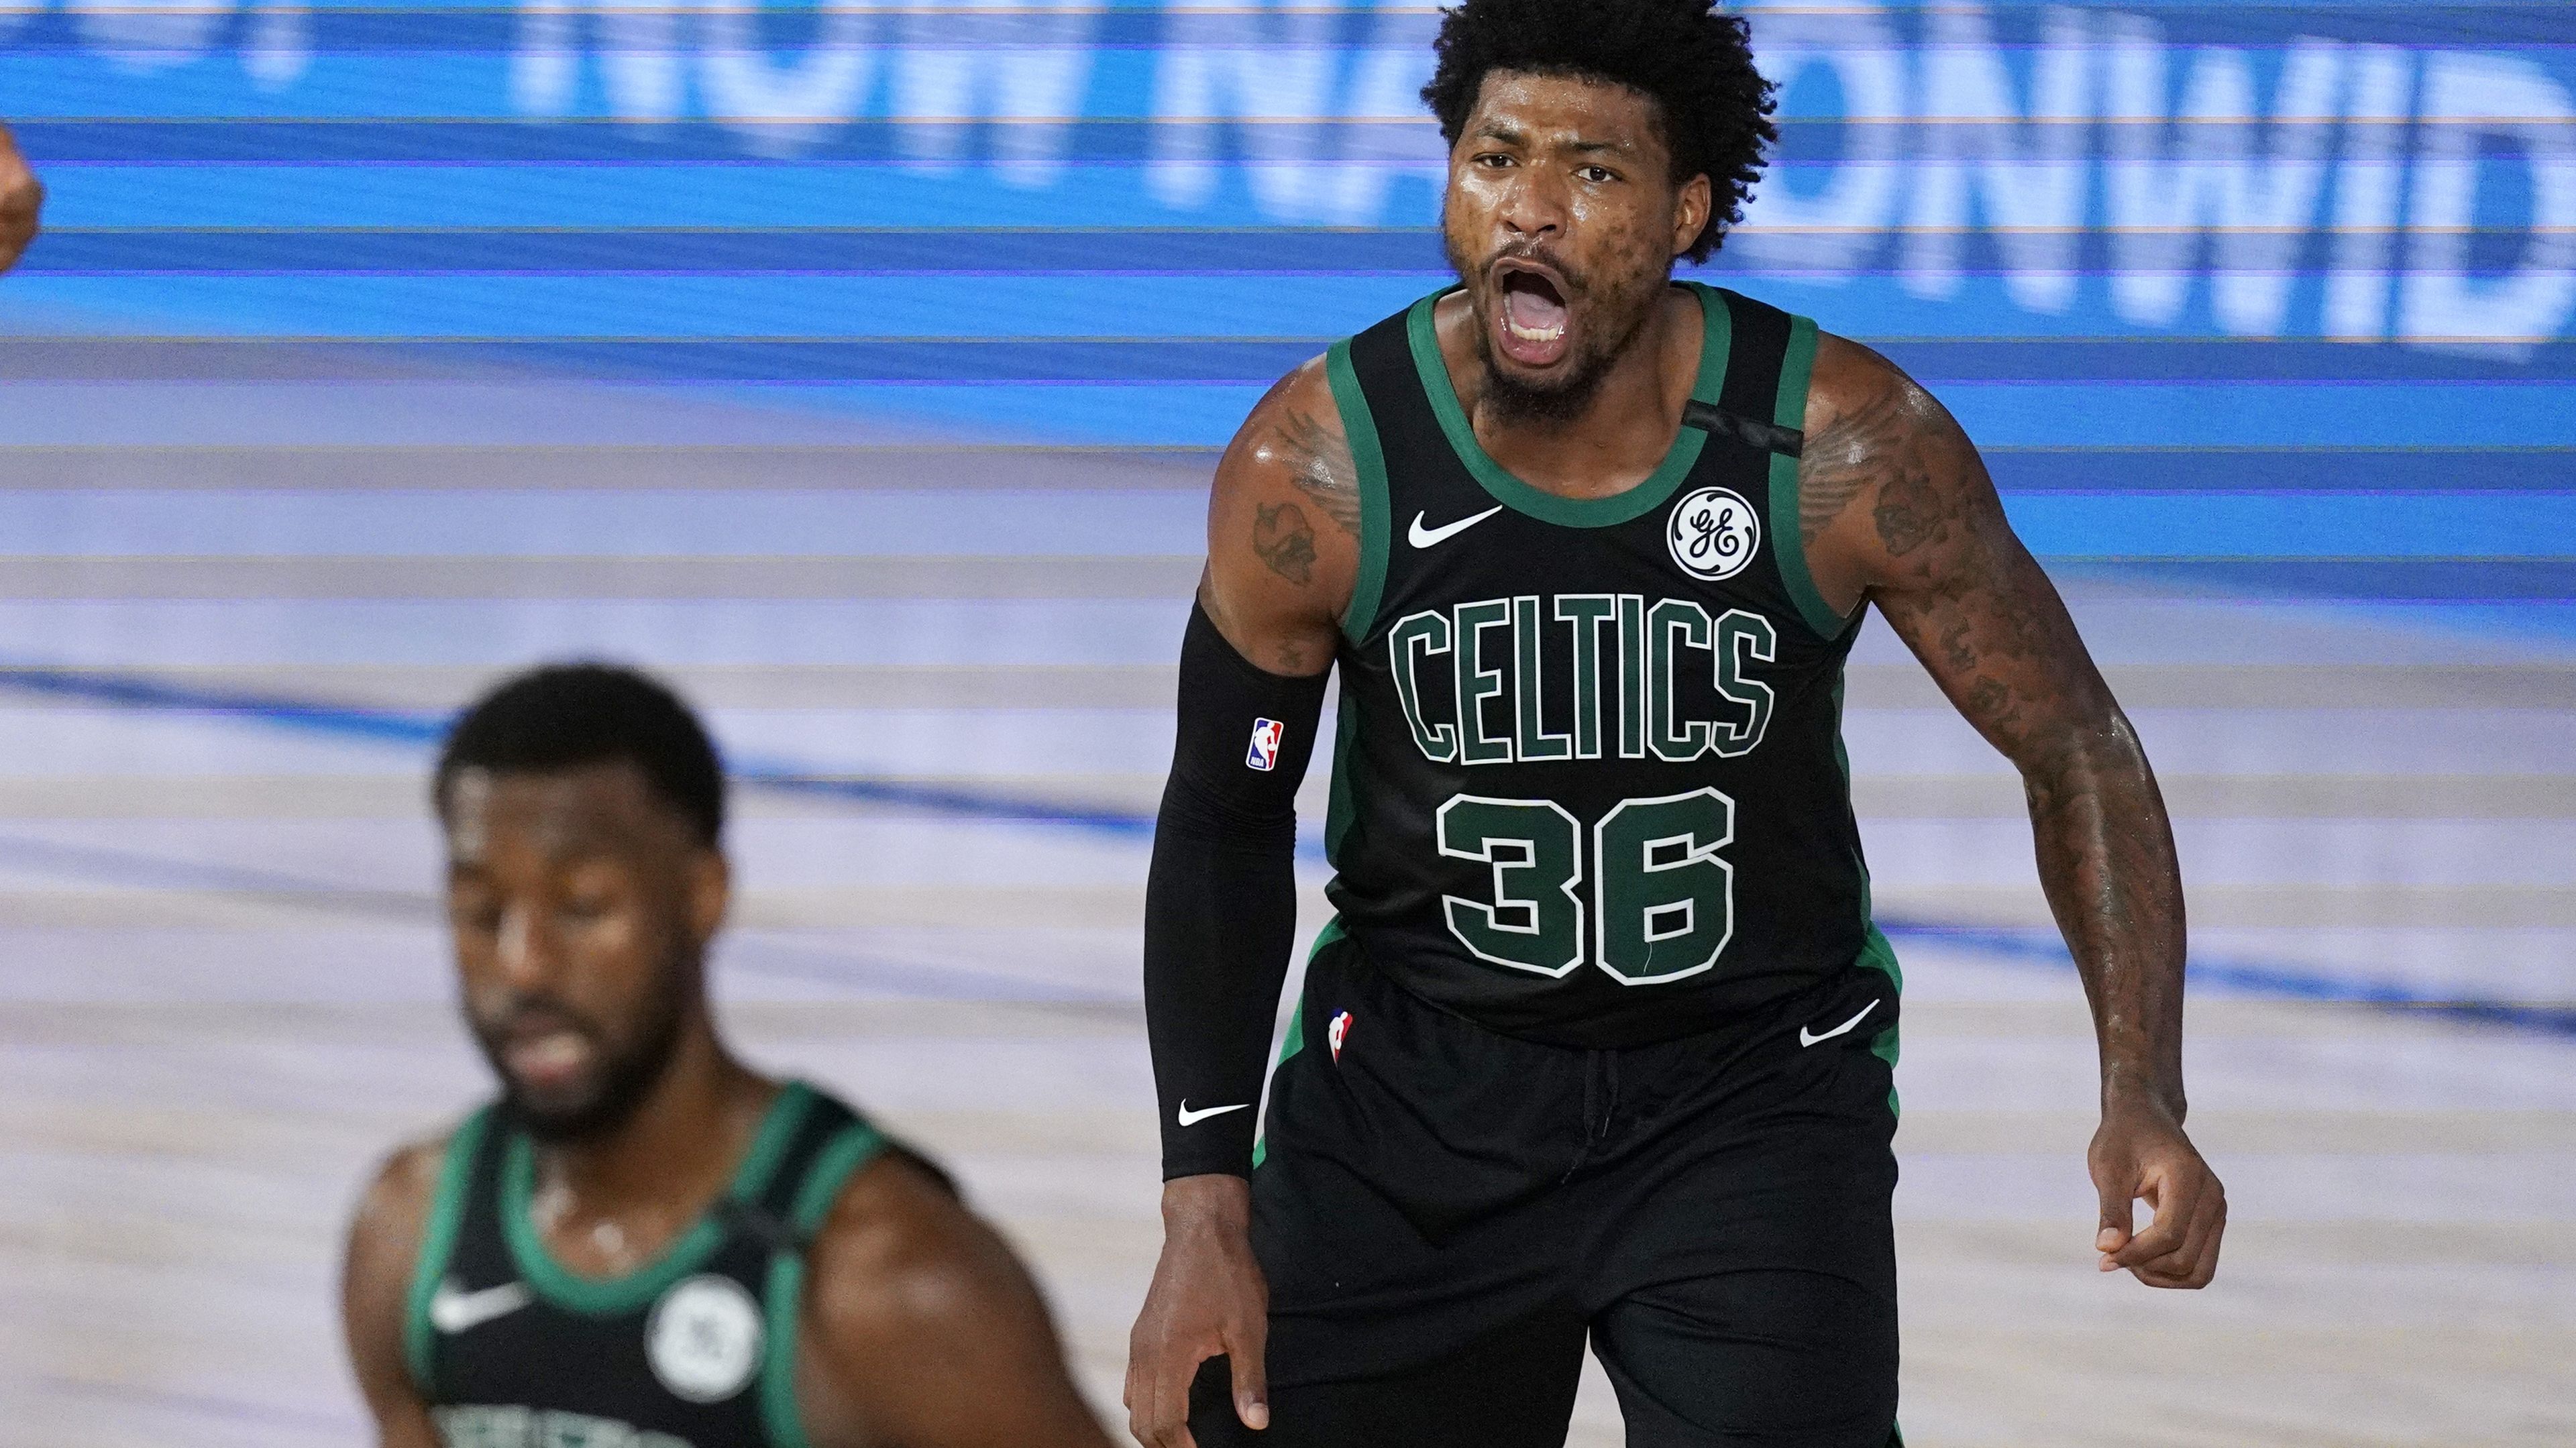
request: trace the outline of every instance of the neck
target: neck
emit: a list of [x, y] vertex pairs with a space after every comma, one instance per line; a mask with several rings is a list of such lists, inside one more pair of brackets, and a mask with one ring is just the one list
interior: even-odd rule
[[632, 1115], [606, 1134], [579, 1141], [540, 1146], [538, 1161], [541, 1190], [558, 1190], [590, 1212], [647, 1204], [696, 1205], [713, 1196], [730, 1179], [779, 1086], [742, 1067], [716, 1039], [703, 1000], [691, 1006], [668, 1064]]
[[1476, 335], [1477, 319], [1463, 292], [1446, 299], [1435, 313], [1436, 331], [1451, 376], [1480, 445], [1499, 465], [1541, 490], [1575, 498], [1611, 496], [1642, 484], [1669, 452], [1698, 372], [1705, 323], [1696, 296], [1684, 287], [1668, 286], [1601, 380], [1583, 412], [1562, 421], [1507, 416], [1490, 403], [1484, 349]]

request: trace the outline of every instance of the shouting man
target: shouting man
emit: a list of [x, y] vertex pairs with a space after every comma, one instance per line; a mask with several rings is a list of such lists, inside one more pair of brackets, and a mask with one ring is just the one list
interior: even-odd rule
[[500, 1098], [445, 1137], [397, 1151], [359, 1206], [348, 1244], [343, 1306], [352, 1359], [385, 1448], [831, 1448], [1105, 1448], [1108, 1440], [1071, 1385], [1039, 1293], [1001, 1240], [962, 1206], [943, 1175], [815, 1087], [755, 1075], [728, 1050], [710, 1019], [704, 961], [729, 897], [719, 761], [697, 719], [661, 686], [623, 669], [544, 668], [509, 682], [466, 713], [445, 743], [433, 789], [448, 848], [447, 897], [467, 1021], [500, 1082]]
[[[1899, 970], [1877, 929], [1838, 738], [1842, 669], [1871, 604], [2025, 779], [2044, 886], [2086, 983], [2100, 1039], [2099, 1262], [2159, 1288], [2207, 1284], [2226, 1217], [2222, 1188], [2185, 1135], [2180, 1041], [2185, 921], [2168, 821], [2143, 752], [2044, 575], [2013, 534], [1975, 449], [1940, 404], [1874, 352], [1740, 294], [1672, 280], [1676, 258], [1706, 259], [1758, 177], [1771, 106], [1742, 22], [1699, 0], [1470, 0], [1445, 14], [1428, 100], [1450, 145], [1444, 239], [1459, 280], [1294, 371], [1257, 406], [1217, 469], [1206, 569], [1182, 649], [1177, 750], [1152, 859], [1144, 972], [1165, 1150], [1164, 1251], [1133, 1336], [1126, 1403], [1147, 1445], [1560, 1445], [1587, 1339], [1617, 1388], [1631, 1444], [1883, 1448], [1895, 1441], [1898, 1347], [1891, 1209]], [[1256, 1145], [1255, 1109], [1294, 917], [1292, 804], [1333, 667], [1341, 690], [1326, 838], [1337, 917], [1316, 942]]]

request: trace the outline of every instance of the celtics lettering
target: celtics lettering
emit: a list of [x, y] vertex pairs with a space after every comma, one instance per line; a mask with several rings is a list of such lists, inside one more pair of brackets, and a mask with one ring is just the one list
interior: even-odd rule
[[1767, 618], [1738, 608], [1714, 616], [1697, 601], [1627, 594], [1569, 594], [1481, 600], [1404, 616], [1386, 634], [1392, 678], [1415, 744], [1433, 762], [1471, 765], [1616, 758], [1686, 763], [1706, 755], [1738, 757], [1759, 746], [1772, 715], [1774, 692], [1753, 670], [1775, 660], [1776, 632]]

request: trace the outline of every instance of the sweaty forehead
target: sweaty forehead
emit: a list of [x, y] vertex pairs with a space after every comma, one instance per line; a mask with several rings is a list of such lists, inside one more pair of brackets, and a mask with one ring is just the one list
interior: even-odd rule
[[1470, 135], [1508, 132], [1526, 143], [1550, 146], [1607, 146], [1631, 152], [1663, 149], [1657, 102], [1647, 93], [1615, 81], [1584, 74], [1497, 69], [1485, 75], [1465, 130]]
[[678, 827], [672, 810], [655, 798], [641, 769], [629, 761], [607, 761], [557, 771], [497, 771], [472, 765], [457, 771], [446, 788], [446, 821], [450, 853], [457, 863], [473, 863], [504, 847], [528, 848], [551, 857], [616, 853], [665, 845]]

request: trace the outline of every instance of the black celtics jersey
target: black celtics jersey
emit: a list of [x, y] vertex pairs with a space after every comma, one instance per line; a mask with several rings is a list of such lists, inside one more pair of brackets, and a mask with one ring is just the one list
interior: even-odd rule
[[1640, 486], [1584, 501], [1548, 494], [1512, 476], [1478, 446], [1433, 334], [1432, 296], [1330, 350], [1327, 370], [1361, 478], [1362, 562], [1340, 649], [1341, 701], [1327, 837], [1338, 922], [1372, 964], [1415, 994], [1504, 1033], [1575, 1047], [1629, 1046], [1723, 1027], [1834, 972], [1895, 964], [1868, 918], [1868, 886], [1839, 737], [1843, 667], [1858, 626], [1826, 607], [1807, 575], [1798, 528], [1798, 454], [1815, 324], [1727, 291], [1693, 285], [1707, 321], [1699, 378], [1671, 453]]
[[533, 1143], [498, 1106], [475, 1114], [451, 1138], [409, 1297], [404, 1339], [408, 1365], [446, 1448], [805, 1448], [793, 1382], [804, 1246], [831, 1210], [848, 1176], [887, 1148], [886, 1139], [842, 1104], [800, 1083], [789, 1083], [767, 1112], [729, 1188], [651, 1264], [614, 1280], [575, 1275], [553, 1259], [529, 1215], [536, 1175]]

